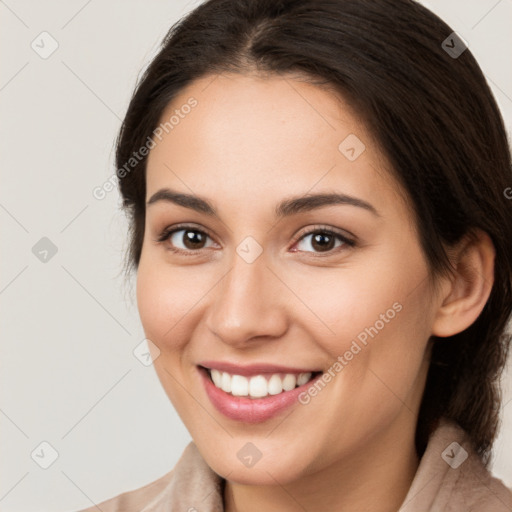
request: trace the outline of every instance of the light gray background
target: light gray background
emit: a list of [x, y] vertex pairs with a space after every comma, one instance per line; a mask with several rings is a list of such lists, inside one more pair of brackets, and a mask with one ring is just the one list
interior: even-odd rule
[[[116, 189], [99, 202], [91, 192], [113, 174], [113, 143], [137, 78], [170, 26], [199, 2], [173, 1], [109, 0], [28, 1], [0, 0], [0, 51], [1, 159], [0, 220], [2, 228], [2, 271], [0, 275], [0, 293], [2, 338], [0, 416], [2, 435], [0, 511], [75, 511], [155, 480], [172, 468], [190, 438], [167, 398], [151, 366], [143, 366], [131, 352], [145, 338], [137, 316], [133, 282], [124, 283], [121, 269], [127, 228]], [[511, 0], [432, 0], [424, 3], [449, 23], [467, 41], [487, 77], [505, 117], [509, 132], [512, 121]], [[503, 423], [492, 468], [494, 473], [512, 487], [512, 370], [505, 377]], [[32, 40], [42, 46], [40, 33], [47, 30], [60, 46], [51, 56], [44, 60], [31, 47]], [[59, 251], [42, 263], [31, 250], [42, 237], [48, 237]], [[51, 451], [39, 445], [46, 440], [58, 453], [58, 459], [47, 469], [42, 469], [30, 456], [44, 463]]]

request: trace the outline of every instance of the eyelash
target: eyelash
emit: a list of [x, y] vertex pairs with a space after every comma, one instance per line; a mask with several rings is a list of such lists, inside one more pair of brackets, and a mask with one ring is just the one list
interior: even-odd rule
[[[330, 251], [316, 253], [311, 251], [296, 251], [299, 252], [304, 252], [317, 255], [314, 257], [322, 257], [331, 256], [348, 246], [350, 248], [356, 245], [355, 241], [347, 237], [339, 232], [325, 226], [317, 225], [310, 230], [302, 234], [294, 241], [294, 245], [301, 241], [304, 238], [311, 235], [320, 234], [325, 234], [335, 237], [343, 243], [343, 245], [329, 250]], [[208, 232], [191, 225], [179, 225], [165, 228], [155, 241], [159, 243], [165, 243], [175, 233], [181, 231], [192, 231], [212, 238]], [[202, 249], [192, 249], [186, 250], [173, 247], [169, 247], [168, 249], [175, 253], [188, 256], [196, 256]]]

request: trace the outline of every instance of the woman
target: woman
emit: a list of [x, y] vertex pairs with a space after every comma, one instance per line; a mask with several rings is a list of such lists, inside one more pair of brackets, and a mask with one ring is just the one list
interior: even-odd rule
[[505, 191], [512, 185], [511, 158], [501, 115], [478, 65], [464, 43], [444, 22], [411, 0], [209, 0], [173, 27], [138, 85], [117, 140], [117, 164], [120, 189], [131, 220], [130, 266], [137, 271], [137, 304], [160, 382], [193, 438], [174, 469], [153, 483], [98, 504], [105, 511], [318, 511], [512, 511], [512, 492], [487, 469], [499, 421], [499, 378], [511, 339], [505, 332], [512, 308], [512, 204]]

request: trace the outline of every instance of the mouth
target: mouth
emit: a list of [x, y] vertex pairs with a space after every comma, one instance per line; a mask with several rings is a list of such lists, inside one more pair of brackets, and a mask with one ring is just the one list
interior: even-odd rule
[[241, 375], [231, 371], [224, 371], [199, 365], [199, 368], [206, 373], [210, 381], [216, 388], [233, 397], [247, 398], [252, 400], [265, 398], [283, 394], [299, 387], [305, 386], [319, 376], [323, 372], [314, 370], [303, 372], [258, 372], [251, 375]]
[[242, 367], [226, 363], [214, 363], [215, 368], [210, 368], [210, 364], [204, 363], [197, 367], [206, 394], [213, 407], [224, 416], [234, 421], [249, 424], [261, 423], [272, 419], [281, 414], [290, 408], [299, 406], [301, 395], [306, 392], [307, 387], [315, 385], [317, 380], [323, 375], [322, 371], [311, 371], [294, 369], [271, 365], [257, 365]]

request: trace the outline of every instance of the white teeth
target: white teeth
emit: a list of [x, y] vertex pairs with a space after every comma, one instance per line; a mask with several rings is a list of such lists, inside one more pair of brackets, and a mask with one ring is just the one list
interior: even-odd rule
[[231, 392], [231, 379], [230, 375], [222, 371], [221, 376], [221, 389], [226, 392]]
[[243, 376], [237, 375], [233, 375], [231, 378], [231, 393], [235, 396], [247, 396], [249, 392], [249, 382], [247, 378]]
[[283, 390], [288, 391], [289, 391], [295, 388], [297, 380], [295, 375], [291, 374], [286, 374], [285, 378], [283, 380]]
[[300, 373], [297, 379], [297, 385], [299, 386], [303, 385], [308, 382], [311, 378], [312, 374], [308, 372], [308, 373]]
[[268, 393], [271, 395], [275, 395], [281, 393], [283, 389], [282, 384], [282, 379], [278, 376], [280, 375], [272, 375], [267, 384], [268, 388]]
[[256, 376], [251, 378], [249, 382], [249, 390], [248, 394], [252, 397], [263, 397], [267, 395], [267, 382], [265, 377], [261, 376]]
[[215, 369], [213, 369], [210, 371], [212, 379], [216, 387], [221, 388], [222, 388], [222, 377], [221, 372]]
[[234, 375], [213, 369], [209, 371], [214, 385], [222, 390], [235, 396], [255, 398], [261, 398], [270, 395], [276, 395], [284, 391], [288, 391], [293, 390], [296, 386], [300, 386], [305, 384], [313, 377], [311, 372], [296, 374], [281, 374], [272, 374], [268, 380], [264, 375], [259, 375], [248, 378], [244, 376]]

